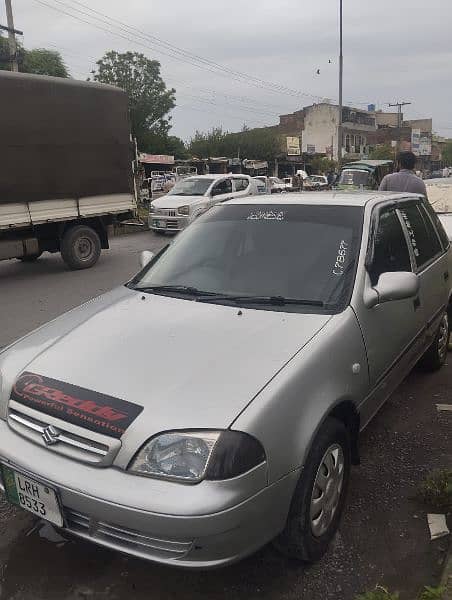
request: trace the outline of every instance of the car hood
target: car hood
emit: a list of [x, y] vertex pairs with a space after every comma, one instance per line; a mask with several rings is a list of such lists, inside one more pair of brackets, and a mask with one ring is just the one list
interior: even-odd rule
[[181, 206], [188, 205], [201, 201], [205, 201], [206, 196], [187, 196], [179, 195], [173, 194], [175, 195], [166, 195], [153, 201], [152, 206], [156, 208], [163, 208], [167, 209], [176, 208]]
[[140, 293], [123, 287], [99, 298], [93, 303], [70, 312], [25, 338], [0, 357], [0, 367], [11, 384], [23, 370], [136, 404], [144, 409], [123, 436], [146, 439], [158, 432], [175, 429], [210, 428], [226, 429], [274, 376], [330, 319], [330, 315], [301, 314], [249, 309], [210, 304], [175, 298]]

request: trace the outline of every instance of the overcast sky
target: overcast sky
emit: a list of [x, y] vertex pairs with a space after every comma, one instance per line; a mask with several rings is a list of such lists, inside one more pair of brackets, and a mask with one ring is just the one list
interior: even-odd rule
[[[97, 60], [107, 50], [137, 50], [161, 62], [163, 79], [177, 90], [177, 108], [172, 112], [173, 134], [188, 140], [197, 129], [204, 131], [218, 124], [231, 131], [240, 129], [245, 122], [249, 127], [277, 124], [279, 114], [291, 112], [322, 98], [337, 99], [338, 43], [338, 0], [230, 0], [226, 3], [214, 0], [53, 0], [12, 0], [16, 28], [24, 31], [23, 43], [27, 47], [59, 48], [72, 75], [77, 78], [86, 78]], [[344, 100], [362, 108], [371, 102], [388, 111], [386, 103], [402, 100], [411, 101], [412, 105], [404, 108], [406, 118], [433, 117], [434, 130], [452, 138], [452, 1], [445, 0], [344, 0]], [[225, 69], [257, 78], [254, 85], [249, 85], [239, 76], [208, 66], [200, 68], [184, 53], [184, 62], [163, 54], [174, 54], [170, 47], [157, 46], [149, 36], [154, 36], [169, 44], [216, 63]], [[5, 22], [4, 5], [1, 1], [0, 23]], [[141, 34], [124, 29], [124, 25], [141, 30]], [[74, 14], [86, 22], [79, 21], [61, 11]], [[108, 17], [122, 23], [105, 22]]]

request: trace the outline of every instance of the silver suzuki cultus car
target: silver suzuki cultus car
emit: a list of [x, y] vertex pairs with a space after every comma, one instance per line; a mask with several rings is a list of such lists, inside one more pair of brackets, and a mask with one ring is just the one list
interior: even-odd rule
[[0, 441], [1, 487], [9, 500], [71, 534], [129, 554], [172, 565], [203, 568], [228, 564], [249, 554], [272, 540], [287, 555], [311, 562], [322, 556], [337, 528], [344, 504], [351, 465], [358, 463], [358, 435], [418, 360], [425, 368], [436, 369], [444, 363], [447, 350], [450, 291], [449, 240], [426, 200], [410, 194], [292, 194], [289, 200], [265, 196], [236, 199], [210, 209], [156, 256], [143, 255], [143, 269], [131, 282], [70, 311], [0, 352]]

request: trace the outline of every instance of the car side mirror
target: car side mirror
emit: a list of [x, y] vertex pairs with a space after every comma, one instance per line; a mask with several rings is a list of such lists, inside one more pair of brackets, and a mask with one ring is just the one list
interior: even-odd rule
[[364, 302], [367, 308], [371, 308], [379, 304], [397, 300], [409, 299], [414, 297], [418, 294], [420, 285], [418, 276], [411, 272], [386, 272], [381, 274], [376, 285], [366, 291], [364, 298]]
[[146, 250], [145, 250], [141, 252], [139, 259], [140, 267], [143, 269], [154, 257], [154, 253], [150, 251]]

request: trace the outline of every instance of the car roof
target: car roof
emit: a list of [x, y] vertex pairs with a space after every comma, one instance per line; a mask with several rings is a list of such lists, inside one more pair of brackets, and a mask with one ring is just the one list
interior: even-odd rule
[[350, 206], [359, 206], [363, 207], [370, 203], [371, 205], [384, 201], [395, 200], [409, 198], [419, 198], [419, 194], [384, 192], [364, 192], [333, 191], [329, 192], [314, 192], [290, 193], [287, 197], [278, 195], [278, 198], [270, 194], [255, 196], [248, 196], [235, 198], [221, 204], [226, 205], [291, 205], [295, 204], [304, 205], [324, 205], [335, 206], [339, 205]]
[[194, 175], [184, 178], [184, 180], [193, 179], [208, 179], [213, 180], [217, 179], [230, 177], [251, 178], [249, 175], [245, 174], [238, 174], [229, 173], [225, 174], [216, 174]]
[[355, 167], [359, 165], [374, 167], [391, 164], [394, 161], [390, 160], [358, 160], [360, 161], [352, 162], [348, 163], [343, 166], [347, 168], [351, 167]]

